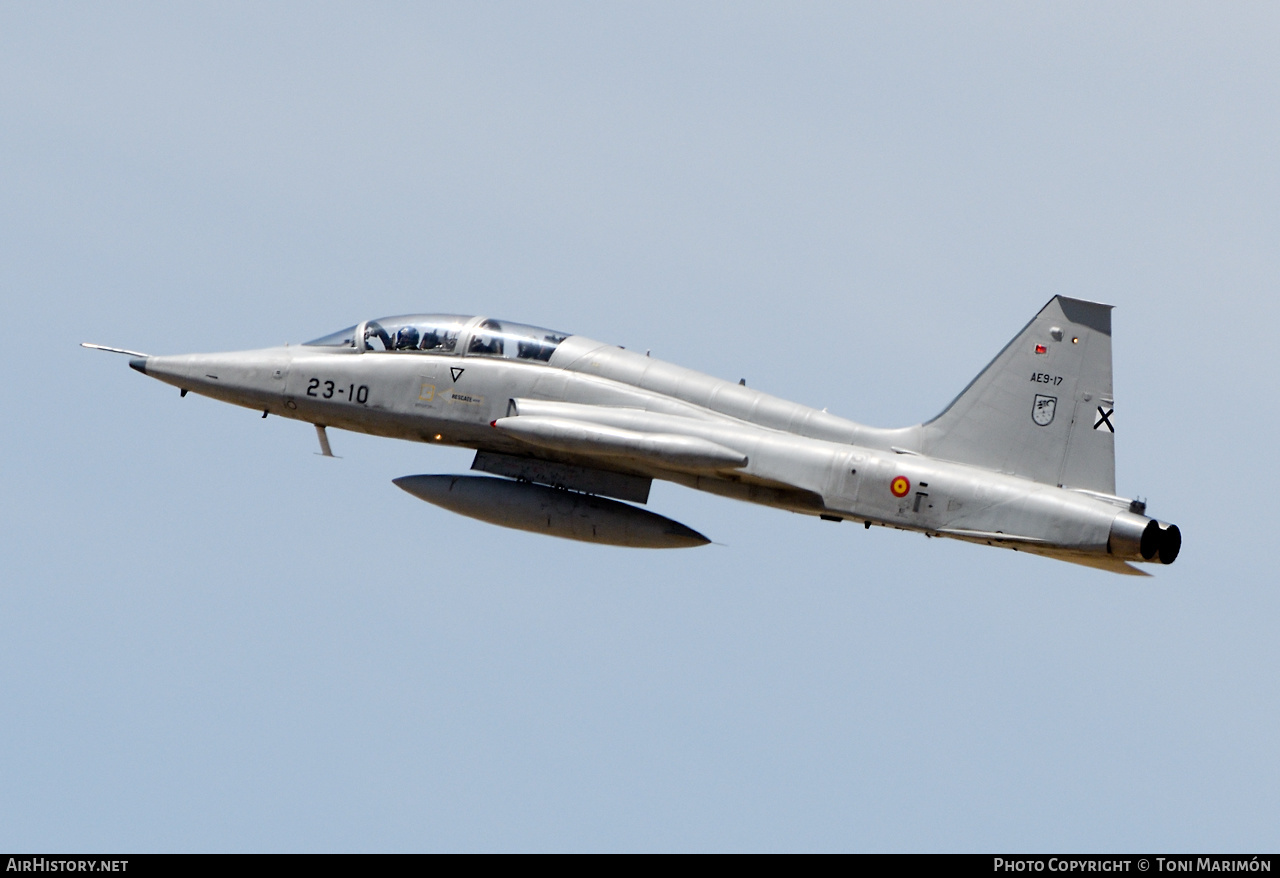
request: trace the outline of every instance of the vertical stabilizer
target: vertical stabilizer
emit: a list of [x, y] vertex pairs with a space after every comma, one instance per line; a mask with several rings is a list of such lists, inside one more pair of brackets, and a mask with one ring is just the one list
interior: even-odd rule
[[1114, 494], [1114, 400], [1112, 388], [1111, 306], [1056, 296], [1031, 321], [939, 416], [923, 425], [922, 450], [929, 455], [1014, 474], [1044, 483]]

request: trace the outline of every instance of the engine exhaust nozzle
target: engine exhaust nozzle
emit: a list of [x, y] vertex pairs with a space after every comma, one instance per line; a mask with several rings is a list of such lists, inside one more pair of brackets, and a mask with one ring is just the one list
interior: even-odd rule
[[1180, 530], [1176, 525], [1170, 525], [1162, 529], [1158, 552], [1159, 560], [1165, 565], [1173, 563], [1179, 554], [1182, 542]]
[[1140, 558], [1145, 561], [1158, 561], [1164, 564], [1171, 564], [1178, 556], [1181, 546], [1181, 533], [1177, 526], [1157, 521], [1135, 513], [1125, 512], [1117, 516], [1112, 524], [1108, 544], [1108, 552], [1116, 557], [1136, 560]]

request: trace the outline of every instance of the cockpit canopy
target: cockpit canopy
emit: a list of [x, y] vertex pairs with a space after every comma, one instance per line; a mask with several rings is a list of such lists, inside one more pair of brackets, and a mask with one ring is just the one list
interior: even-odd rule
[[546, 363], [568, 334], [542, 328], [479, 317], [428, 314], [399, 316], [367, 321], [306, 343], [307, 346], [347, 348], [356, 351], [406, 353], [461, 354], [541, 361]]

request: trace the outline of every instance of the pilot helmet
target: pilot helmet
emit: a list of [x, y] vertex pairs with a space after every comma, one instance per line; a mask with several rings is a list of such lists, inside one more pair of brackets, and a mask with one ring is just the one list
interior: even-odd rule
[[396, 338], [395, 350], [403, 350], [416, 349], [418, 345], [420, 336], [418, 330], [412, 326], [404, 326], [398, 330]]

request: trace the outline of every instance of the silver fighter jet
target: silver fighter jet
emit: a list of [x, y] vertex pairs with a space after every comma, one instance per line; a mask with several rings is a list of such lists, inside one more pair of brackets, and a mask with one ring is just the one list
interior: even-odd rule
[[393, 481], [405, 491], [438, 506], [495, 524], [577, 540], [635, 547], [686, 547], [709, 542], [695, 530], [644, 509], [653, 478], [831, 521], [847, 520], [1018, 550], [1122, 573], [1142, 573], [1129, 562], [1174, 562], [1181, 545], [1179, 528], [1146, 516], [1145, 503], [1116, 496], [1110, 306], [1055, 296], [937, 418], [900, 429], [873, 428], [586, 337], [483, 317], [425, 314], [370, 320], [304, 344], [241, 352], [155, 356], [102, 347], [132, 356], [130, 367], [179, 389], [315, 425], [323, 455], [332, 455], [326, 427], [476, 450], [471, 469], [488, 475], [409, 475]]

